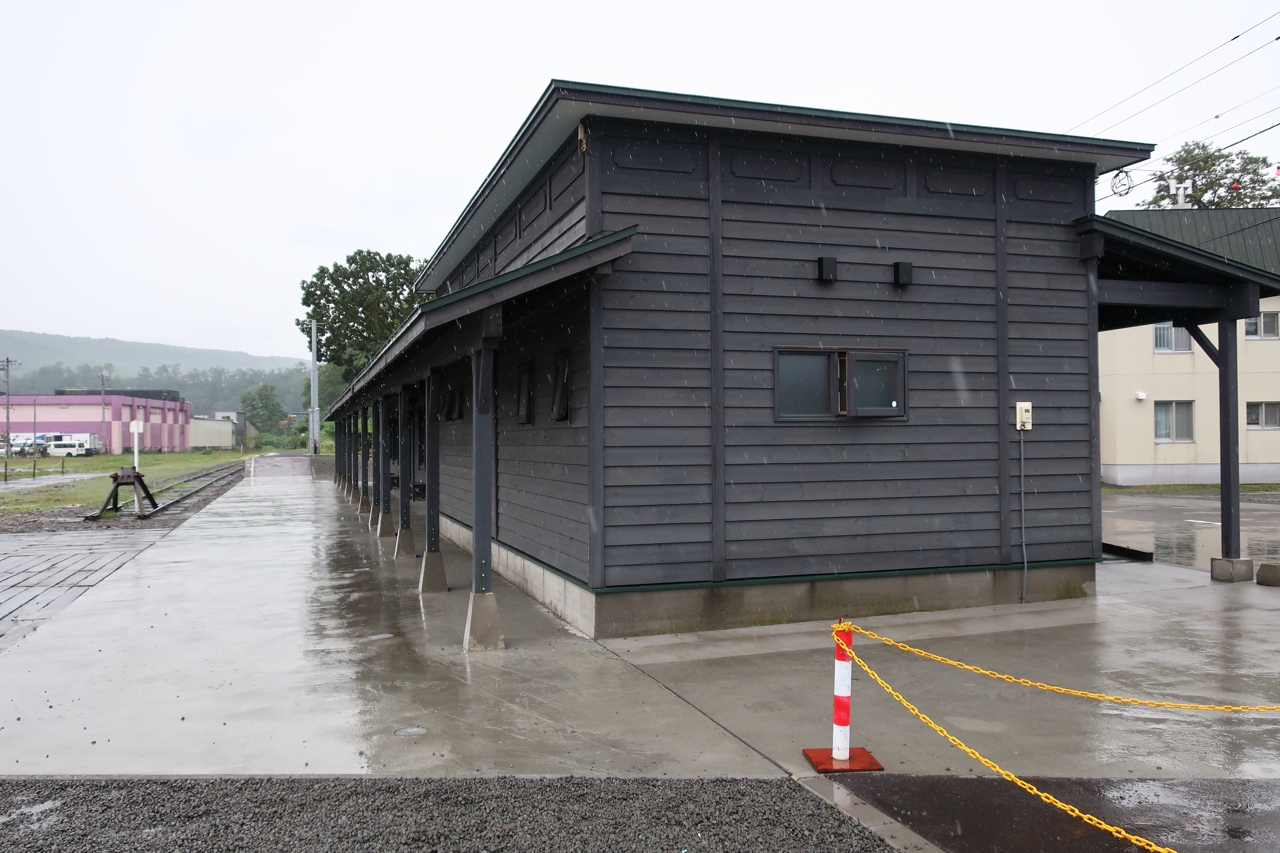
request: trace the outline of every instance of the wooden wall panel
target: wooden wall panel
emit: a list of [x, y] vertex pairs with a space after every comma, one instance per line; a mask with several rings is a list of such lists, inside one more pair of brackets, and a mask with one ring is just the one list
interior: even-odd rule
[[578, 151], [576, 133], [499, 219], [497, 224], [484, 235], [450, 274], [437, 292], [443, 295], [564, 250], [586, 239], [586, 188], [585, 157]]
[[[497, 436], [497, 540], [584, 582], [588, 576], [588, 544], [587, 429], [588, 371], [586, 342], [587, 296], [582, 284], [573, 284], [509, 303], [504, 314], [504, 335], [498, 357], [496, 432]], [[556, 421], [553, 414], [554, 367], [557, 354], [568, 351], [570, 362], [570, 415], [567, 421]], [[533, 423], [518, 423], [519, 372], [531, 363], [533, 367]]]

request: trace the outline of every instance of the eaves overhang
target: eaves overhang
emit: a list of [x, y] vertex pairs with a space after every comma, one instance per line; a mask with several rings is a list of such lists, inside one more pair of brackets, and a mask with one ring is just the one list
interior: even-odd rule
[[379, 352], [360, 372], [324, 415], [328, 419], [362, 394], [412, 346], [430, 332], [486, 309], [550, 284], [592, 271], [630, 253], [632, 239], [638, 230], [636, 225], [600, 236], [542, 259], [419, 305], [401, 325]]
[[[1119, 255], [1138, 258], [1152, 258], [1176, 268], [1178, 276], [1187, 281], [1195, 281], [1257, 284], [1261, 297], [1280, 295], [1280, 277], [1270, 272], [1197, 247], [1168, 238], [1106, 216], [1088, 215], [1073, 222], [1077, 232], [1082, 238], [1082, 256], [1105, 257]], [[1090, 242], [1089, 235], [1096, 235]]]
[[1155, 146], [1148, 144], [880, 116], [553, 80], [478, 190], [467, 205], [415, 283], [417, 292], [434, 292], [458, 264], [588, 116], [672, 124], [695, 128], [758, 132], [814, 138], [981, 153], [1009, 157], [1092, 164], [1096, 175], [1148, 159]]

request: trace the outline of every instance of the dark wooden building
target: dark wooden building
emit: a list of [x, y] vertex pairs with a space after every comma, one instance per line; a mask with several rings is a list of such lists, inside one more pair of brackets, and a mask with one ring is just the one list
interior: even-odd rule
[[[373, 525], [402, 534], [402, 553], [420, 544], [429, 587], [440, 534], [474, 550], [476, 594], [489, 593], [493, 568], [588, 633], [601, 636], [1018, 601], [1025, 549], [1031, 599], [1086, 595], [1102, 552], [1097, 423], [1097, 330], [1161, 319], [1231, 322], [1256, 310], [1259, 292], [1280, 292], [1274, 277], [1093, 216], [1094, 176], [1147, 158], [1149, 145], [877, 117], [557, 82], [550, 86], [417, 282], [424, 301], [328, 413], [339, 426], [339, 476], [367, 500]], [[1020, 450], [1014, 404], [1032, 403], [1033, 426]], [[1025, 517], [1019, 493], [1020, 464], [1025, 464]]]

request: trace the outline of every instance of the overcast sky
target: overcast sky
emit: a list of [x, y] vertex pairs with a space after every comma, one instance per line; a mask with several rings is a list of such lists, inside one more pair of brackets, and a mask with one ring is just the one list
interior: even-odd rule
[[[1061, 133], [1279, 11], [1278, 2], [875, 3], [840, 2], [448, 3], [25, 3], [3, 0], [0, 20], [0, 328], [157, 342], [303, 357], [308, 347], [291, 322], [300, 315], [299, 281], [358, 248], [430, 256], [551, 78]], [[1193, 137], [1226, 144], [1280, 120], [1280, 86], [1279, 16], [1076, 132], [1162, 144], [1158, 155]], [[1280, 160], [1280, 128], [1242, 146]], [[1242, 56], [1235, 64], [1114, 128], [1119, 121]], [[1133, 207], [1141, 190], [1112, 205]]]

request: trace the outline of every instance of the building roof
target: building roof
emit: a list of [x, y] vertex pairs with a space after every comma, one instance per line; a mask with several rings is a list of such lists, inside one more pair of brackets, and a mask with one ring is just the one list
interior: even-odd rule
[[592, 116], [690, 126], [915, 147], [1092, 164], [1098, 174], [1148, 159], [1154, 147], [1148, 144], [898, 118], [553, 80], [414, 284], [418, 292], [434, 292], [452, 270], [545, 165], [583, 119]]
[[1232, 208], [1228, 209], [1130, 210], [1110, 211], [1107, 217], [1232, 261], [1280, 275], [1280, 208]]

